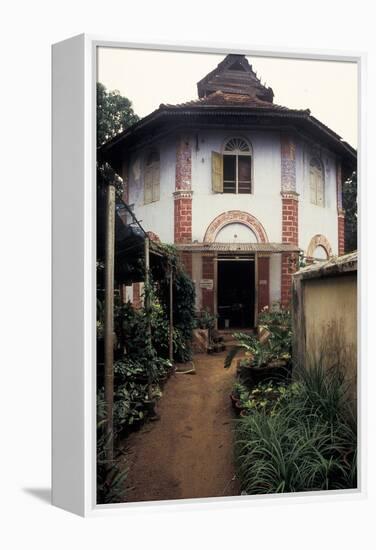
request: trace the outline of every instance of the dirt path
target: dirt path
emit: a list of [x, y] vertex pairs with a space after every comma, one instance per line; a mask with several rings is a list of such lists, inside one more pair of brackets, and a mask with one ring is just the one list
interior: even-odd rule
[[127, 480], [126, 501], [137, 501], [194, 498], [235, 495], [239, 494], [237, 484], [234, 479], [232, 429], [233, 416], [229, 396], [234, 378], [234, 369], [224, 370], [223, 365], [225, 353], [212, 355], [198, 354], [194, 359], [197, 374], [174, 374], [164, 388], [164, 393], [158, 407], [160, 420], [146, 425], [138, 432], [131, 435], [127, 440], [127, 453], [130, 470]]

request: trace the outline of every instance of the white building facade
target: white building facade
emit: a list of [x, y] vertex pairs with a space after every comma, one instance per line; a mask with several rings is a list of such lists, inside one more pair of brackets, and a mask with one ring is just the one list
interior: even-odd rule
[[195, 281], [198, 310], [207, 309], [218, 317], [218, 329], [244, 329], [256, 326], [258, 311], [276, 301], [288, 307], [291, 297], [291, 276], [298, 266], [299, 251], [309, 258], [324, 259], [344, 252], [344, 213], [342, 207], [342, 181], [356, 168], [356, 152], [332, 131], [310, 115], [309, 110], [299, 111], [274, 105], [272, 89], [262, 86], [244, 55], [229, 55], [208, 75], [198, 83], [199, 100], [176, 106], [164, 105], [104, 146], [103, 151], [108, 161], [121, 176], [125, 184], [124, 199], [152, 237], [167, 243], [174, 243], [180, 251], [187, 270]]

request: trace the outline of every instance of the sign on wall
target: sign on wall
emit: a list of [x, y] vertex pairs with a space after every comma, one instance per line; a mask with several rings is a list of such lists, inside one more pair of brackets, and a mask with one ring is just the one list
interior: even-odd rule
[[209, 290], [213, 290], [213, 279], [201, 279], [200, 283], [200, 287]]

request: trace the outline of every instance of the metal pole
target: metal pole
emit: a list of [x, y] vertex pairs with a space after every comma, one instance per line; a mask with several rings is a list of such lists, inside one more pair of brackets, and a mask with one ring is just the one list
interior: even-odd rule
[[106, 226], [105, 259], [105, 307], [104, 330], [105, 359], [104, 368], [104, 393], [107, 410], [106, 435], [106, 458], [110, 464], [113, 460], [113, 415], [114, 385], [113, 362], [114, 308], [114, 268], [115, 246], [115, 185], [112, 183], [107, 186], [106, 209]]
[[172, 266], [170, 266], [169, 279], [169, 358], [171, 362], [172, 364], [173, 362], [173, 271]]

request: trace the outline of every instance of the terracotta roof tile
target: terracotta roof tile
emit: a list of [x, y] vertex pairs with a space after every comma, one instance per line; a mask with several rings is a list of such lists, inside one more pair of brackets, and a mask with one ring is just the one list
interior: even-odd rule
[[202, 252], [256, 252], [271, 253], [294, 252], [299, 252], [299, 247], [288, 243], [221, 243], [215, 242], [213, 243], [197, 243], [175, 244], [176, 248], [181, 251]]
[[[189, 101], [174, 105], [170, 104], [161, 104], [159, 109], [166, 109], [204, 107], [217, 107], [221, 106], [232, 107], [241, 107], [261, 109], [271, 110], [290, 111], [291, 109], [270, 102], [264, 101], [255, 96], [245, 94], [225, 93], [221, 91], [217, 91], [207, 96], [199, 99]], [[310, 114], [310, 110], [299, 110], [308, 114]]]

